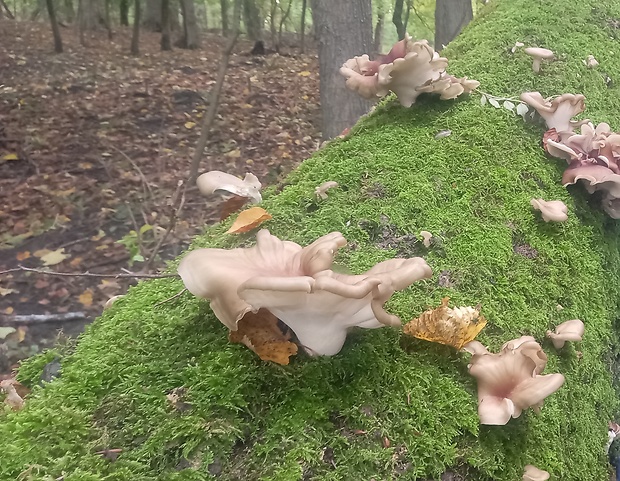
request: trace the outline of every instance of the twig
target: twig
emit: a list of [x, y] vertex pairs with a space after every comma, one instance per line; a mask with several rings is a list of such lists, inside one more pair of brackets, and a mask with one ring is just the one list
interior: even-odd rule
[[57, 322], [61, 322], [86, 319], [89, 317], [83, 312], [67, 312], [69, 313], [45, 314], [33, 314], [25, 315], [3, 316], [0, 319], [2, 319], [2, 324], [21, 324], [36, 323]]
[[183, 289], [174, 295], [168, 298], [153, 305], [153, 307], [156, 307], [173, 300], [179, 297], [187, 291], [187, 288], [183, 288]]
[[102, 274], [86, 272], [80, 273], [76, 273], [56, 272], [22, 266], [21, 265], [16, 268], [0, 271], [0, 275], [23, 271], [36, 273], [45, 275], [71, 277], [84, 277], [107, 278], [146, 278], [150, 279], [165, 278], [179, 278], [179, 274], [155, 274], [133, 273], [130, 272], [114, 274]]
[[[133, 167], [138, 173], [151, 198], [153, 198], [153, 193], [151, 189], [150, 185], [147, 180], [143, 173], [137, 164], [126, 154], [122, 151], [116, 147], [108, 143], [108, 146], [123, 156], [127, 160], [128, 160]], [[145, 194], [146, 196], [146, 191]]]
[[[150, 256], [145, 263], [141, 271], [148, 271], [155, 259], [159, 251], [171, 232], [174, 228], [183, 208], [185, 201], [185, 192], [181, 190], [184, 181], [178, 180], [177, 187], [169, 203], [170, 209], [170, 218], [168, 227], [163, 236], [159, 238]], [[178, 207], [174, 207], [178, 204]]]
[[233, 31], [222, 54], [220, 61], [216, 82], [211, 91], [209, 98], [209, 108], [207, 113], [204, 117], [201, 127], [201, 131], [191, 163], [189, 177], [187, 185], [193, 185], [196, 179], [207, 141], [216, 117], [221, 92], [226, 75], [230, 58], [239, 34], [239, 24], [240, 18], [241, 0], [235, 0], [233, 14]]

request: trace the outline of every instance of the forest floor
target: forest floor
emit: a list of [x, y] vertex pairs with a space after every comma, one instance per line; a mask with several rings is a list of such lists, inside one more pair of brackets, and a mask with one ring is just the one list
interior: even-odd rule
[[[74, 28], [61, 28], [66, 53], [54, 55], [51, 34], [46, 24], [0, 20], [0, 344], [0, 375], [6, 375], [17, 361], [53, 344], [60, 328], [67, 335], [74, 335], [99, 314], [108, 298], [124, 293], [135, 280], [76, 276], [61, 277], [14, 270], [20, 266], [59, 272], [113, 274], [142, 271], [158, 240], [162, 233], [174, 226], [165, 244], [156, 254], [148, 272], [157, 272], [189, 245], [191, 237], [219, 218], [219, 200], [202, 198], [195, 187], [188, 189], [184, 207], [175, 222], [171, 202], [179, 181], [186, 181], [210, 88], [214, 83], [225, 39], [215, 34], [204, 34], [202, 50], [160, 52], [158, 33], [141, 32], [141, 56], [129, 57], [130, 29], [116, 29], [111, 42], [104, 31], [88, 35], [82, 47]], [[315, 151], [320, 141], [319, 118], [318, 60], [315, 54], [301, 56], [295, 47], [263, 56], [250, 55], [251, 43], [240, 39], [231, 59], [215, 126], [206, 146], [201, 171], [221, 170], [241, 177], [252, 171], [264, 184], [272, 184]], [[65, 322], [16, 323], [14, 315], [77, 313], [84, 313], [84, 318]]]

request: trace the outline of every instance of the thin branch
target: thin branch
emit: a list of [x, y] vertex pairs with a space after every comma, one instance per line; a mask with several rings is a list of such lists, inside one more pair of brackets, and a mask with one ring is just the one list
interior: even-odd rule
[[88, 317], [85, 313], [80, 311], [81, 312], [74, 312], [51, 314], [36, 314], [22, 315], [4, 316], [0, 317], [3, 324], [24, 324], [35, 323], [58, 322], [62, 322], [88, 319]]
[[143, 173], [137, 164], [125, 153], [113, 145], [108, 143], [108, 146], [123, 156], [127, 160], [129, 161], [132, 166], [138, 173], [143, 183], [146, 188], [145, 193], [146, 197], [146, 190], [148, 190], [148, 193], [152, 199], [153, 197], [153, 193], [151, 189], [150, 185], [147, 180]]
[[86, 272], [80, 273], [76, 273], [56, 272], [22, 266], [21, 265], [16, 268], [0, 271], [0, 275], [3, 275], [11, 273], [24, 271], [53, 276], [76, 277], [112, 278], [118, 279], [121, 278], [144, 278], [148, 279], [169, 278], [179, 278], [179, 274], [155, 274], [133, 273], [129, 272], [125, 273], [111, 274], [102, 274]]
[[187, 288], [183, 288], [183, 289], [174, 295], [168, 298], [153, 305], [153, 307], [156, 307], [173, 300], [179, 297], [184, 294], [187, 290]]
[[226, 47], [223, 52], [220, 61], [217, 78], [216, 82], [211, 91], [209, 98], [209, 108], [207, 113], [204, 117], [201, 127], [201, 132], [191, 164], [189, 177], [187, 185], [192, 185], [196, 180], [206, 144], [217, 114], [217, 110], [223, 85], [228, 67], [228, 63], [239, 34], [239, 29], [241, 0], [235, 0], [233, 15], [233, 31], [227, 42]]
[[[177, 184], [177, 187], [169, 203], [170, 209], [170, 218], [168, 227], [164, 235], [160, 237], [151, 254], [147, 261], [145, 263], [142, 269], [144, 271], [148, 271], [162, 246], [174, 228], [184, 206], [185, 200], [185, 192], [181, 190], [184, 183], [180, 180]], [[178, 207], [174, 207], [178, 204]]]

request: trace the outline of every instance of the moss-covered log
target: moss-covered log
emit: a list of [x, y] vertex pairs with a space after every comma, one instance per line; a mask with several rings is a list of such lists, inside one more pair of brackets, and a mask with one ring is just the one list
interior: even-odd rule
[[[562, 161], [546, 158], [540, 145], [543, 126], [527, 124], [509, 111], [481, 104], [478, 94], [455, 102], [422, 97], [410, 110], [388, 101], [359, 124], [348, 139], [334, 141], [295, 171], [281, 188], [268, 190], [263, 205], [275, 218], [266, 225], [277, 236], [305, 244], [334, 229], [342, 232], [351, 244], [339, 254], [338, 263], [357, 273], [393, 256], [423, 255], [436, 274], [393, 297], [387, 308], [407, 320], [448, 294], [456, 305], [481, 305], [489, 322], [480, 339], [495, 350], [506, 340], [529, 333], [541, 341], [547, 329], [564, 320], [581, 317], [587, 326], [583, 343], [556, 353], [547, 341], [543, 344], [549, 356], [547, 371], [564, 373], [567, 383], [547, 400], [540, 416], [529, 412], [503, 426], [479, 426], [475, 382], [467, 373], [467, 357], [448, 348], [402, 339], [399, 330], [387, 328], [352, 333], [340, 354], [327, 358], [295, 357], [288, 367], [262, 362], [243, 346], [228, 344], [225, 328], [215, 319], [206, 302], [184, 296], [154, 308], [181, 288], [180, 281], [165, 279], [140, 284], [90, 327], [71, 353], [52, 352], [25, 363], [20, 379], [36, 385], [44, 365], [56, 355], [61, 357], [62, 377], [35, 389], [23, 412], [2, 414], [0, 422], [0, 479], [38, 479], [89, 480], [216, 479], [227, 480], [340, 480], [437, 479], [446, 471], [456, 471], [471, 480], [517, 481], [527, 463], [550, 471], [553, 481], [606, 480], [606, 424], [617, 408], [610, 370], [620, 296], [619, 222], [609, 219], [579, 185], [567, 190], [560, 185]], [[444, 53], [450, 60], [449, 72], [480, 80], [481, 90], [503, 97], [517, 97], [523, 91], [539, 90], [546, 96], [570, 92], [587, 95], [587, 117], [620, 129], [620, 1], [497, 0]], [[562, 224], [545, 224], [529, 207], [531, 197], [563, 200], [569, 207], [569, 220]], [[532, 73], [530, 57], [510, 49], [518, 41], [555, 50], [558, 60], [545, 64], [540, 75]], [[195, 245], [229, 247], [254, 238], [225, 235], [226, 225], [210, 229]], [[340, 183], [325, 202], [313, 198], [314, 188], [328, 179]], [[440, 239], [427, 250], [411, 238], [424, 229]], [[185, 386], [184, 409], [174, 408], [165, 394]], [[601, 63], [592, 70], [582, 63], [590, 53]], [[100, 451], [122, 449], [115, 462]], [[447, 138], [434, 138], [444, 128], [453, 131]]]

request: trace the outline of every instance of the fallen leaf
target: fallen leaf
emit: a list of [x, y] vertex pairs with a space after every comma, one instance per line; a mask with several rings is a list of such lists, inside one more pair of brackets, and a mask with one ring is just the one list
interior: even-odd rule
[[7, 154], [2, 157], [2, 161], [12, 161], [19, 160], [19, 156], [17, 154], [13, 153], [9, 154]]
[[31, 253], [28, 251], [24, 251], [22, 252], [18, 252], [16, 256], [16, 258], [18, 261], [22, 261], [31, 257]]
[[241, 152], [240, 149], [235, 149], [230, 151], [225, 154], [228, 157], [234, 158], [238, 158], [241, 156]]
[[298, 350], [297, 345], [290, 341], [291, 335], [290, 331], [284, 332], [279, 327], [277, 317], [266, 309], [260, 309], [257, 313], [248, 312], [237, 324], [237, 331], [229, 331], [229, 341], [237, 343], [241, 343], [245, 345], [257, 354], [262, 360], [274, 362], [283, 365], [288, 365], [290, 356], [295, 355]]
[[78, 167], [84, 170], [89, 170], [93, 168], [93, 164], [89, 162], [79, 162], [78, 165]]
[[64, 248], [62, 248], [57, 250], [50, 252], [41, 257], [44, 266], [52, 266], [58, 264], [66, 259], [70, 257], [70, 255], [64, 253]]
[[91, 290], [87, 289], [80, 295], [78, 299], [80, 303], [86, 307], [90, 307], [92, 305], [93, 299], [93, 294]]
[[43, 279], [39, 279], [35, 282], [34, 286], [35, 288], [40, 289], [45, 288], [49, 286], [49, 282]]
[[0, 287], [0, 296], [4, 296], [8, 295], [12, 293], [17, 293], [18, 291], [14, 289]]
[[416, 338], [452, 346], [459, 349], [473, 340], [484, 327], [487, 322], [479, 312], [479, 308], [467, 307], [448, 308], [449, 297], [443, 298], [439, 307], [425, 311], [417, 318], [412, 320], [403, 327], [403, 332]]
[[267, 220], [272, 219], [272, 216], [265, 210], [259, 207], [253, 207], [240, 213], [230, 228], [226, 233], [238, 234], [247, 232], [259, 226]]
[[17, 331], [16, 330], [16, 329], [12, 327], [0, 327], [0, 339], [4, 339], [9, 335]]
[[40, 249], [35, 251], [34, 251], [33, 255], [36, 257], [41, 258], [51, 252], [49, 249]]
[[18, 394], [16, 390], [15, 385], [19, 383], [13, 379], [7, 379], [0, 382], [0, 388], [6, 395], [4, 402], [14, 410], [19, 410], [24, 407], [25, 403], [22, 397]]
[[197, 123], [189, 121], [184, 124], [184, 125], [186, 129], [191, 129], [195, 127]]
[[306, 77], [310, 76], [310, 71], [302, 71], [301, 73], [300, 71], [298, 75], [302, 77]]
[[220, 217], [220, 221], [224, 220], [230, 216], [233, 213], [241, 209], [249, 200], [248, 198], [243, 196], [233, 195], [222, 204], [222, 209]]
[[4, 313], [9, 315], [13, 314], [14, 310], [14, 308], [10, 306], [4, 309]]

